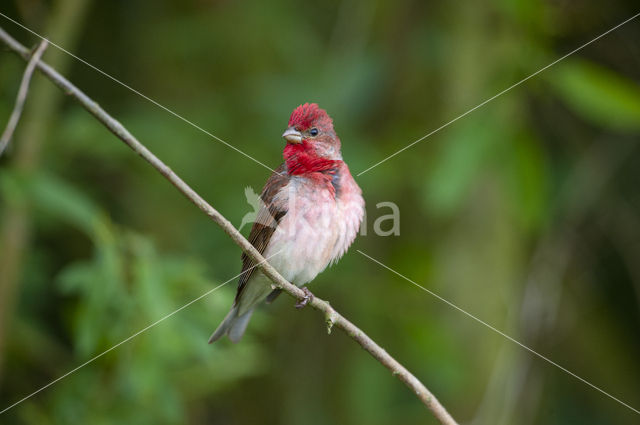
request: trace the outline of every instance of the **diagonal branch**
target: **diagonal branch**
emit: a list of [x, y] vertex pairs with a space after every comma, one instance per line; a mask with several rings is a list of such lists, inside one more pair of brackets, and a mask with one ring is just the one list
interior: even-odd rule
[[[280, 275], [233, 225], [166, 165], [132, 135], [121, 123], [112, 117], [93, 100], [44, 62], [37, 62], [37, 69], [68, 95], [77, 101], [110, 131], [155, 168], [194, 204], [220, 226], [229, 237], [251, 258], [256, 262], [263, 272], [276, 286], [295, 298], [302, 300], [306, 297], [304, 291], [289, 282]], [[308, 303], [315, 309], [324, 313], [329, 331], [334, 326], [341, 329], [404, 383], [409, 388], [443, 425], [456, 425], [457, 423], [429, 390], [410, 372], [360, 329], [336, 311], [324, 300], [315, 297]], [[30, 55], [29, 50], [0, 28], [0, 40], [25, 60], [29, 60]]]
[[31, 79], [34, 70], [41, 57], [48, 45], [48, 40], [43, 40], [36, 49], [28, 63], [23, 76], [18, 92], [15, 105], [6, 127], [0, 138], [0, 157], [11, 140], [11, 139], [19, 121], [22, 113], [28, 92]]

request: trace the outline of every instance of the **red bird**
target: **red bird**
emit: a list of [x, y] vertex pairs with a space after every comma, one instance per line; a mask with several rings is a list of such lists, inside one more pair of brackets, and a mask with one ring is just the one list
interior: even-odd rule
[[[308, 297], [312, 296], [304, 286], [311, 281], [329, 265], [338, 260], [347, 250], [355, 238], [364, 214], [364, 201], [359, 188], [342, 158], [340, 141], [335, 132], [331, 118], [316, 104], [305, 104], [293, 111], [283, 136], [287, 143], [283, 151], [284, 163], [270, 176], [261, 194], [262, 205], [250, 233], [249, 240], [253, 245], [287, 280], [304, 289]], [[242, 258], [242, 274], [239, 279], [238, 290], [231, 310], [210, 338], [210, 343], [227, 334], [232, 341], [238, 342], [245, 331], [250, 318], [256, 306], [263, 301], [272, 302], [282, 290], [272, 288], [271, 282], [256, 266], [253, 260], [243, 253]], [[306, 304], [307, 299], [298, 306]]]

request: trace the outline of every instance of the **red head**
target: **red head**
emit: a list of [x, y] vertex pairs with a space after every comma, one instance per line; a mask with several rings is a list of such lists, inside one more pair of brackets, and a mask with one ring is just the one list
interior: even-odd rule
[[310, 104], [306, 103], [299, 106], [292, 112], [288, 123], [289, 127], [294, 127], [299, 131], [305, 131], [309, 130], [313, 127], [322, 127], [324, 130], [333, 132], [333, 127], [331, 118], [328, 115], [325, 110], [319, 108], [317, 104], [314, 103]]
[[310, 104], [306, 103], [297, 107], [292, 113], [288, 123], [288, 128], [282, 136], [287, 140], [287, 145], [284, 150], [284, 157], [290, 174], [303, 174], [308, 172], [321, 171], [334, 167], [336, 161], [341, 160], [340, 147], [340, 141], [334, 131], [332, 120], [324, 110], [314, 103]]

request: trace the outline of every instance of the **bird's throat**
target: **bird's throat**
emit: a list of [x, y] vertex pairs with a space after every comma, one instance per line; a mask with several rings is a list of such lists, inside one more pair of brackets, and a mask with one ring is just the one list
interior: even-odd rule
[[312, 173], [323, 172], [337, 168], [341, 162], [340, 160], [333, 160], [319, 156], [313, 148], [307, 141], [303, 140], [300, 144], [287, 144], [283, 153], [289, 175], [302, 175]]

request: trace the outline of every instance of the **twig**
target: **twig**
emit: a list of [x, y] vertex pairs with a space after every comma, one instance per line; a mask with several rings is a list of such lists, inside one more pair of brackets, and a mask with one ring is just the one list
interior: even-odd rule
[[[251, 258], [257, 263], [267, 277], [277, 286], [293, 297], [302, 300], [306, 296], [303, 291], [283, 278], [233, 225], [158, 158], [134, 137], [121, 123], [112, 117], [93, 100], [44, 62], [37, 62], [37, 69], [67, 94], [76, 100], [108, 129], [155, 168], [193, 203], [219, 225], [230, 238]], [[428, 408], [442, 425], [456, 425], [457, 423], [429, 390], [410, 372], [360, 329], [336, 311], [324, 300], [315, 297], [309, 303], [313, 308], [324, 313], [324, 317], [330, 317], [334, 326], [343, 330], [415, 393], [422, 403]], [[29, 50], [14, 39], [0, 27], [0, 40], [25, 60], [29, 60]]]
[[34, 70], [42, 55], [48, 46], [48, 40], [42, 40], [29, 61], [24, 73], [18, 92], [15, 105], [6, 127], [0, 139], [0, 157], [11, 140], [11, 139], [20, 119], [28, 92], [31, 79]]

